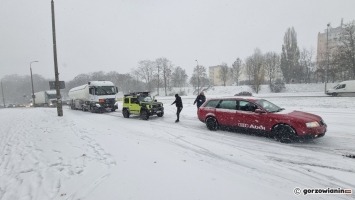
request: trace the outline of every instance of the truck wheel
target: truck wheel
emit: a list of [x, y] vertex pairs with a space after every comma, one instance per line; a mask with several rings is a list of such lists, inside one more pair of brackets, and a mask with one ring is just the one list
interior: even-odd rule
[[146, 120], [150, 119], [149, 118], [149, 115], [147, 110], [142, 110], [140, 114], [141, 119]]
[[214, 131], [218, 129], [218, 124], [217, 120], [213, 117], [208, 117], [206, 120], [206, 125], [208, 129]]
[[130, 114], [128, 110], [127, 109], [123, 109], [122, 111], [124, 118], [129, 118]]
[[294, 141], [295, 141], [296, 137], [296, 133], [293, 128], [288, 125], [282, 124], [275, 126], [272, 131], [275, 136], [276, 139], [282, 143], [290, 143]]
[[165, 114], [162, 112], [157, 114], [158, 117], [161, 117]]

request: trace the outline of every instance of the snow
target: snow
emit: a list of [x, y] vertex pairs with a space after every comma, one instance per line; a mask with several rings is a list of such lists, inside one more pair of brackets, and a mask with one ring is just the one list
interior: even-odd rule
[[[171, 105], [174, 99], [170, 97], [157, 97], [158, 101], [163, 101], [166, 114], [161, 118], [152, 116], [147, 122], [136, 117], [124, 118], [120, 110], [112, 113], [98, 114], [71, 110], [64, 106], [64, 117], [57, 117], [56, 108], [18, 108], [0, 109], [0, 200], [46, 200], [50, 199], [87, 200], [103, 199], [108, 200], [126, 199], [141, 200], [156, 200], [160, 199], [179, 200], [201, 199], [205, 200], [264, 199], [355, 199], [354, 194], [322, 194], [294, 195], [294, 189], [337, 188], [355, 190], [355, 160], [342, 155], [355, 155], [355, 131], [353, 124], [355, 120], [355, 102], [353, 97], [328, 97], [317, 90], [300, 92], [293, 92], [289, 89], [287, 93], [275, 94], [264, 92], [257, 95], [289, 110], [300, 110], [320, 115], [328, 125], [328, 131], [324, 137], [302, 143], [284, 144], [264, 137], [225, 131], [210, 131], [196, 117], [196, 107], [192, 104], [195, 96], [182, 96], [184, 105], [179, 123], [174, 123], [176, 107]], [[228, 95], [227, 90], [234, 90], [222, 87], [206, 92], [207, 98]], [[233, 95], [238, 92], [229, 92]]]

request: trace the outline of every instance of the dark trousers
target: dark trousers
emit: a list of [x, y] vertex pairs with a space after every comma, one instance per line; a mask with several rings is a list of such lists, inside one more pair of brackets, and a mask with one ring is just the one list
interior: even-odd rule
[[183, 108], [184, 107], [177, 107], [177, 113], [176, 111], [177, 119], [178, 120], [179, 120], [179, 116], [181, 111]]

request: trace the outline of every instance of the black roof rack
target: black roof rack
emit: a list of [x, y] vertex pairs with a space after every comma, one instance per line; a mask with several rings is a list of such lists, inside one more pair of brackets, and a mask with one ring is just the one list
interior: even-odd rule
[[150, 92], [132, 92], [128, 94], [124, 94], [124, 96], [148, 96]]

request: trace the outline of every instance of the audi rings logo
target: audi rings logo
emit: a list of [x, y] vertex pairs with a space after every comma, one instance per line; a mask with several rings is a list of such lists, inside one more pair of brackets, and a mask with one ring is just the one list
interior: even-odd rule
[[294, 191], [295, 196], [296, 195], [300, 195], [302, 192], [303, 191], [299, 188], [295, 188]]

